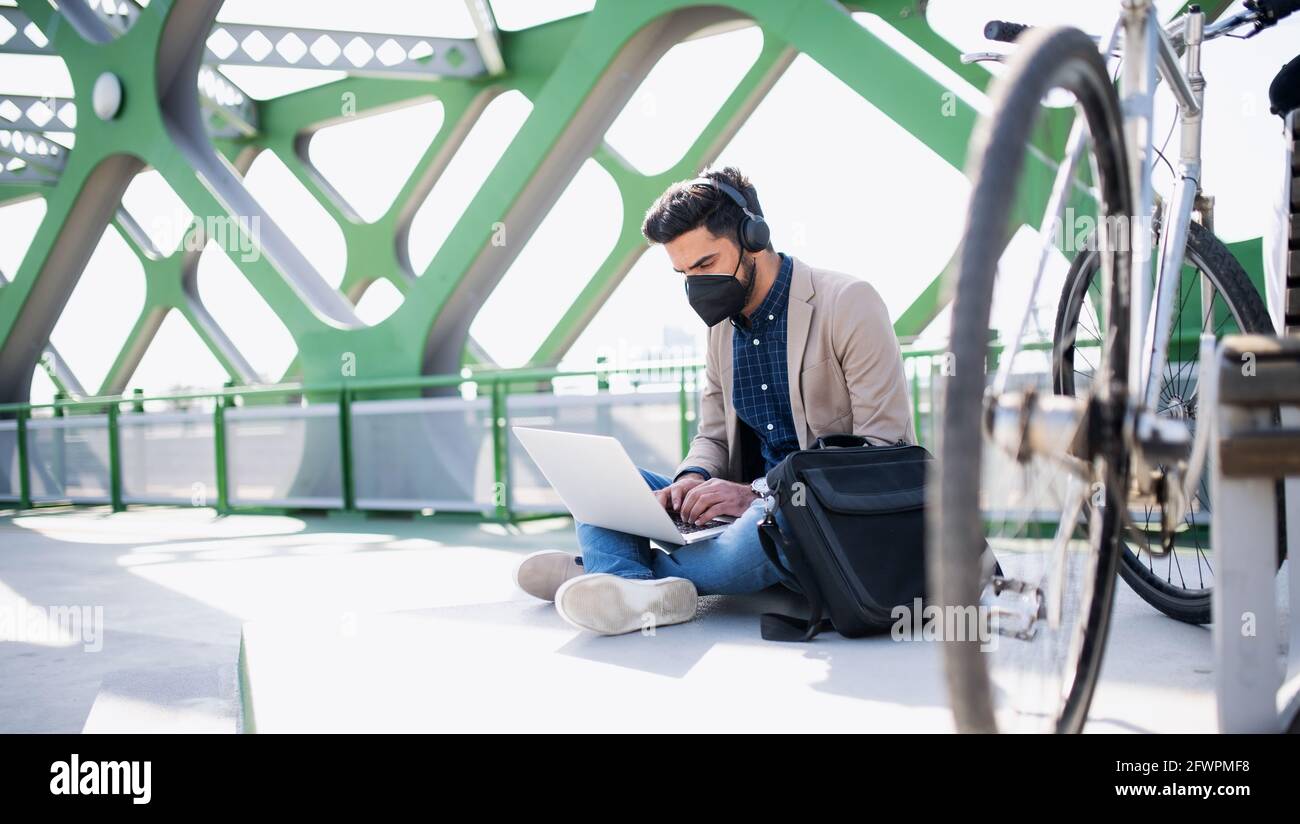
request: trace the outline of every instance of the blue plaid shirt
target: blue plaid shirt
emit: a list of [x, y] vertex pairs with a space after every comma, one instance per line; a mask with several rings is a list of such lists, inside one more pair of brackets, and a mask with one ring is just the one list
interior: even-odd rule
[[[769, 471], [786, 456], [799, 448], [791, 407], [787, 369], [787, 310], [793, 264], [791, 257], [781, 254], [782, 262], [776, 278], [768, 294], [749, 320], [748, 326], [736, 325], [733, 331], [733, 403], [737, 416], [759, 436], [765, 471]], [[699, 467], [684, 467], [677, 477], [692, 471], [706, 478], [710, 477], [707, 471]]]
[[787, 310], [792, 274], [792, 258], [781, 254], [782, 262], [776, 278], [768, 294], [750, 318], [748, 327], [737, 325], [733, 331], [733, 403], [737, 416], [759, 436], [765, 471], [769, 471], [790, 453], [799, 449], [791, 406], [787, 369]]

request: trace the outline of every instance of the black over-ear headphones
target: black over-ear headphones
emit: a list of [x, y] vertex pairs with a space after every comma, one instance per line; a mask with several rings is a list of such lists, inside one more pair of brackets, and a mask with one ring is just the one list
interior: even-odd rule
[[738, 226], [737, 235], [741, 248], [745, 251], [755, 253], [766, 249], [770, 241], [770, 228], [761, 215], [752, 211], [746, 197], [734, 187], [723, 181], [708, 177], [700, 177], [690, 181], [690, 185], [700, 185], [709, 186], [726, 195], [742, 209], [745, 215]]

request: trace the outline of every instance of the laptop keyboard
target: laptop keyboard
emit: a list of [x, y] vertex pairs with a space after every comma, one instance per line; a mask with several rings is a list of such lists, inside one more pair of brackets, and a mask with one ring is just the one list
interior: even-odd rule
[[728, 525], [731, 522], [718, 519], [711, 520], [701, 525], [697, 525], [691, 522], [682, 521], [677, 512], [669, 512], [678, 531], [684, 535]]

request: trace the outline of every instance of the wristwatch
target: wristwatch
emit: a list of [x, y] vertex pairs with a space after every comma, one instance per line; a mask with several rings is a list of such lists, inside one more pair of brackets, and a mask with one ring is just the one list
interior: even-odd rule
[[775, 511], [776, 507], [776, 497], [771, 492], [765, 476], [761, 476], [753, 481], [750, 487], [756, 497], [762, 500], [765, 516], [765, 522], [774, 522]]

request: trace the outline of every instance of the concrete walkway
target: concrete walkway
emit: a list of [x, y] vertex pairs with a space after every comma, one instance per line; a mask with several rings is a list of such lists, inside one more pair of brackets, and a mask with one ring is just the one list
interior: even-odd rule
[[[215, 516], [211, 510], [158, 508], [114, 514], [96, 508], [0, 513], [0, 622], [0, 714], [0, 731], [237, 731], [242, 726], [237, 684], [241, 633], [252, 726], [258, 731], [339, 730], [694, 730], [943, 731], [951, 729], [936, 644], [882, 639], [849, 641], [832, 634], [809, 645], [768, 643], [759, 638], [757, 612], [796, 605], [774, 591], [754, 596], [703, 599], [700, 620], [645, 636], [597, 637], [571, 630], [553, 610], [514, 589], [510, 573], [521, 556], [540, 548], [575, 549], [571, 524], [560, 519], [511, 528], [479, 524], [333, 517]], [[1121, 583], [1114, 630], [1089, 731], [1213, 731], [1210, 632], [1166, 619], [1147, 606]], [[102, 637], [68, 633], [48, 607], [102, 607]], [[16, 615], [50, 623], [42, 633]]]

